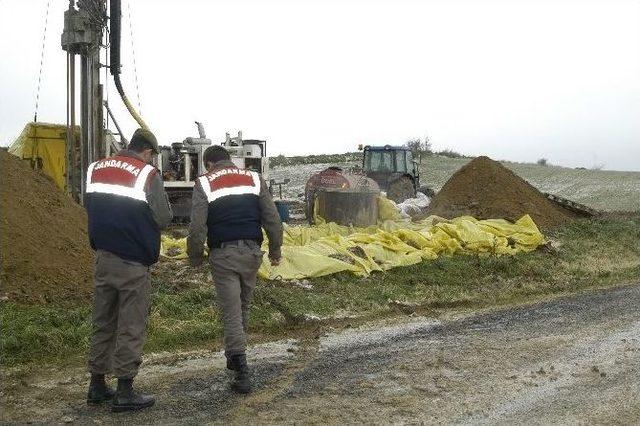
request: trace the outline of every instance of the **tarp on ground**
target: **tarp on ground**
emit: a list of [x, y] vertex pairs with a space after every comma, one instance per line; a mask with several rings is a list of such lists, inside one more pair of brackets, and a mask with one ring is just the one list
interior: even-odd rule
[[[23, 159], [31, 161], [32, 167], [40, 169], [46, 174], [52, 178], [58, 187], [62, 190], [66, 189], [65, 175], [66, 171], [66, 125], [46, 123], [41, 123], [31, 122], [26, 124], [21, 134], [9, 147], [9, 152]], [[76, 125], [76, 136], [79, 137], [80, 128]]]
[[[358, 276], [366, 276], [375, 271], [382, 271], [415, 264], [427, 259], [434, 259], [442, 255], [513, 255], [520, 252], [530, 252], [545, 243], [545, 239], [531, 218], [526, 215], [514, 223], [502, 219], [480, 220], [467, 216], [449, 220], [433, 216], [418, 222], [407, 220], [388, 220], [367, 228], [356, 228], [337, 225], [333, 223], [325, 223], [314, 226], [285, 226], [281, 265], [274, 267], [270, 265], [266, 253], [258, 275], [262, 278], [274, 280], [279, 279], [288, 280], [322, 276], [346, 271]], [[186, 257], [186, 238], [176, 239], [163, 235], [161, 255], [165, 257], [180, 259]]]

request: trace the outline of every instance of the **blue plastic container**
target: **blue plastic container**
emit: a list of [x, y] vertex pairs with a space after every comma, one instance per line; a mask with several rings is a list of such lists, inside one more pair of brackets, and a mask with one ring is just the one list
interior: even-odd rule
[[280, 217], [281, 221], [285, 223], [288, 223], [290, 219], [289, 205], [285, 202], [284, 201], [276, 200], [275, 203], [277, 209]]

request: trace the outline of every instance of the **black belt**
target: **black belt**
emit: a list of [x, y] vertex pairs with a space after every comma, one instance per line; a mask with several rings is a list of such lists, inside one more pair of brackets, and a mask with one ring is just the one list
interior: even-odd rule
[[256, 240], [252, 240], [244, 239], [242, 240], [237, 240], [221, 242], [216, 244], [215, 242], [212, 247], [212, 248], [216, 248], [237, 247], [255, 247], [255, 245], [259, 245], [259, 244]]

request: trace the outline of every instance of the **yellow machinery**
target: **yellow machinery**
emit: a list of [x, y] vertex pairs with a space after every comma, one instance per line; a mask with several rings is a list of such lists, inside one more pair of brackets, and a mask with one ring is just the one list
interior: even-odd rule
[[[41, 170], [53, 179], [56, 184], [61, 190], [66, 191], [66, 147], [67, 129], [66, 125], [45, 123], [36, 123], [32, 122], [26, 124], [22, 132], [9, 148], [9, 152], [25, 160], [29, 160], [33, 168]], [[80, 138], [80, 127], [76, 126], [75, 131], [76, 137]]]

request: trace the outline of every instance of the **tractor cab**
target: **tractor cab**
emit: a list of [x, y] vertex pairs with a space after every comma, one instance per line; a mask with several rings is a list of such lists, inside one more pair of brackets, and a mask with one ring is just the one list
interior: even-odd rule
[[387, 197], [396, 202], [401, 202], [409, 198], [414, 198], [420, 186], [418, 163], [414, 160], [412, 151], [407, 147], [386, 145], [384, 146], [365, 146], [360, 148], [363, 150], [363, 170], [366, 176], [376, 181], [382, 190], [387, 192]]
[[413, 174], [413, 171], [417, 169], [413, 159], [413, 155], [410, 149], [406, 147], [400, 147], [387, 145], [382, 147], [368, 146], [364, 147], [363, 168], [366, 173], [408, 173]]

